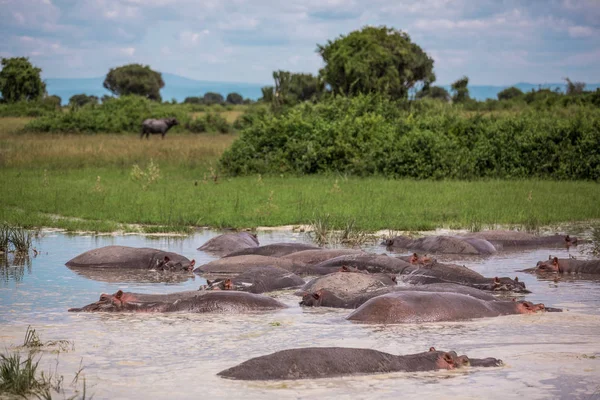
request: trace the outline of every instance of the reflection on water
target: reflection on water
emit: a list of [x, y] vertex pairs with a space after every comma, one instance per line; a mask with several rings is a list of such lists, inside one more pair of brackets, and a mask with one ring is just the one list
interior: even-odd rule
[[[287, 291], [272, 294], [288, 305], [289, 309], [244, 315], [148, 314], [76, 314], [65, 311], [71, 307], [79, 307], [96, 300], [100, 293], [113, 293], [120, 289], [145, 293], [165, 293], [196, 289], [206, 281], [201, 277], [191, 275], [160, 283], [151, 272], [144, 275], [116, 274], [107, 277], [71, 270], [64, 265], [67, 260], [87, 250], [108, 245], [143, 246], [173, 251], [196, 260], [198, 265], [216, 259], [195, 249], [218, 233], [206, 231], [187, 238], [149, 238], [132, 235], [120, 236], [67, 235], [48, 231], [34, 243], [40, 254], [20, 265], [2, 259], [2, 279], [0, 283], [0, 347], [21, 344], [27, 326], [31, 324], [44, 340], [68, 339], [75, 342], [75, 351], [60, 354], [61, 372], [77, 371], [82, 358], [88, 387], [96, 399], [224, 397], [267, 398], [421, 398], [575, 398], [588, 399], [599, 398], [600, 362], [600, 282], [588, 279], [561, 279], [557, 282], [540, 280], [536, 276], [515, 271], [531, 267], [548, 256], [590, 258], [589, 247], [500, 253], [490, 257], [465, 259], [459, 262], [487, 276], [518, 276], [532, 292], [525, 299], [565, 309], [563, 313], [517, 315], [457, 322], [396, 325], [391, 326], [355, 324], [345, 320], [349, 310], [316, 308], [303, 309], [298, 306], [299, 298]], [[433, 346], [440, 350], [453, 350], [471, 357], [498, 357], [506, 363], [498, 368], [406, 374], [401, 373], [329, 379], [276, 382], [243, 382], [219, 379], [215, 374], [250, 358], [289, 348], [309, 346], [335, 346], [371, 348], [396, 354], [421, 352]], [[278, 232], [260, 233], [261, 244], [289, 241], [308, 242], [302, 233]], [[386, 250], [376, 243], [364, 249], [380, 253]], [[54, 363], [56, 359], [49, 357], [41, 363]]]

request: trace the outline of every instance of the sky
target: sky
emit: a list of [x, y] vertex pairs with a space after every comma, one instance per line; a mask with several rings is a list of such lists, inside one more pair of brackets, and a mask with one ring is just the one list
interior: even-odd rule
[[278, 69], [316, 74], [323, 65], [316, 46], [368, 25], [377, 26], [384, 25], [404, 31], [435, 60], [434, 69], [438, 84], [449, 84], [464, 75], [470, 77], [470, 85], [508, 85], [520, 82], [539, 83], [562, 82], [564, 77], [590, 83], [600, 83], [600, 0], [284, 0], [0, 0], [0, 57], [25, 56], [42, 69], [42, 78], [84, 78], [105, 76], [110, 68], [131, 63], [149, 65], [155, 70], [199, 80], [237, 82], [272, 83], [272, 71]]

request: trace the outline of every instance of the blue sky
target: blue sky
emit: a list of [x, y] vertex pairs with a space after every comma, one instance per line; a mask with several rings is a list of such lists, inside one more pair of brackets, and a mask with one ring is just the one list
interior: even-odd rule
[[435, 71], [439, 84], [447, 84], [464, 75], [470, 76], [471, 84], [495, 84], [561, 82], [563, 77], [590, 83], [600, 83], [600, 0], [375, 0], [363, 1], [339, 0], [0, 0], [0, 57], [25, 56], [42, 68], [44, 78], [79, 78], [105, 76], [109, 68], [134, 62], [151, 65], [152, 69], [200, 80], [270, 83], [272, 71], [277, 69], [316, 73], [321, 66], [321, 58], [315, 53], [316, 45], [367, 25], [386, 25], [406, 31], [435, 61]]

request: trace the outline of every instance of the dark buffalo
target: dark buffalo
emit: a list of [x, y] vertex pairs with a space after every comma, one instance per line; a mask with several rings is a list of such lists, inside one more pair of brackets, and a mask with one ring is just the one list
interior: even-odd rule
[[148, 139], [150, 134], [161, 134], [163, 139], [168, 130], [172, 127], [179, 124], [178, 120], [174, 118], [165, 118], [161, 119], [147, 119], [143, 121], [142, 126], [142, 130], [140, 138], [143, 138], [145, 134]]
[[226, 378], [244, 380], [278, 380], [311, 379], [347, 376], [352, 375], [377, 374], [396, 372], [408, 372], [429, 371], [443, 369], [449, 370], [471, 366], [476, 367], [494, 367], [503, 365], [502, 361], [494, 358], [478, 359], [470, 359], [465, 355], [459, 356], [453, 351], [448, 352], [438, 351], [431, 347], [428, 352], [399, 356], [370, 349], [331, 347], [312, 347], [308, 348], [283, 350], [267, 355], [253, 358], [238, 365], [218, 373], [217, 375]]

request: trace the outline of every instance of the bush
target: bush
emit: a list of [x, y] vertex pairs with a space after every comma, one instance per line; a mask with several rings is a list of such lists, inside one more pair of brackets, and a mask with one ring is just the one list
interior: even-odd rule
[[364, 176], [377, 174], [397, 178], [437, 179], [508, 178], [579, 179], [600, 180], [600, 110], [589, 106], [581, 106], [558, 113], [554, 110], [525, 109], [519, 114], [494, 114], [486, 116], [480, 114], [464, 113], [461, 108], [438, 101], [394, 102], [369, 95], [350, 98], [339, 97], [319, 104], [304, 103], [277, 115], [269, 113], [258, 113], [248, 117], [246, 126], [239, 137], [223, 155], [220, 162], [225, 171], [232, 175], [280, 173], [309, 174], [335, 172]]
[[218, 113], [207, 112], [205, 115], [198, 117], [186, 124], [186, 128], [190, 131], [194, 133], [214, 132], [223, 133], [228, 133], [231, 131], [231, 127], [227, 120]]
[[[147, 118], [177, 118], [181, 124], [187, 123], [190, 119], [187, 112], [179, 106], [155, 102], [138, 96], [132, 95], [113, 99], [95, 107], [85, 107], [72, 109], [68, 112], [48, 114], [28, 123], [25, 127], [26, 131], [45, 132], [97, 133], [107, 133], [140, 132], [142, 121]], [[174, 126], [173, 130], [179, 128]]]
[[60, 110], [60, 103], [57, 107], [56, 99], [52, 97], [49, 97], [42, 100], [34, 101], [23, 101], [12, 103], [4, 103], [0, 104], [0, 117], [38, 117], [55, 113]]

